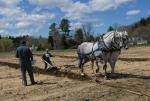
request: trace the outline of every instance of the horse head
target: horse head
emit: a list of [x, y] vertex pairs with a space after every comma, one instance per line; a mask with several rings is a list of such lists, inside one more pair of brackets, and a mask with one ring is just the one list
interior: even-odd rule
[[112, 44], [115, 48], [120, 49], [121, 49], [123, 45], [122, 36], [121, 38], [121, 33], [117, 31], [114, 31], [112, 42]]
[[120, 49], [123, 48], [128, 49], [128, 33], [126, 31], [118, 32], [120, 31], [115, 31], [113, 41], [115, 46]]
[[125, 31], [123, 31], [122, 34], [122, 36], [123, 48], [128, 49], [128, 42], [129, 44], [128, 40], [129, 42], [128, 37], [129, 37], [127, 32]]

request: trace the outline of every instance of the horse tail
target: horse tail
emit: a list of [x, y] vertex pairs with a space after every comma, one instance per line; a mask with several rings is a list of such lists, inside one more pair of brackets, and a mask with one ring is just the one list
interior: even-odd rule
[[77, 50], [78, 57], [79, 59], [83, 58], [82, 54], [80, 50], [80, 45], [78, 45]]
[[77, 48], [77, 53], [79, 56], [80, 52], [80, 46], [79, 48], [80, 44]]

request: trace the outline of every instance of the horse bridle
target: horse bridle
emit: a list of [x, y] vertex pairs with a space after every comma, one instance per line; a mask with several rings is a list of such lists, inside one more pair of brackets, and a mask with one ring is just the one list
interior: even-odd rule
[[[116, 38], [115, 35], [117, 33], [114, 33], [114, 36], [112, 45], [114, 49], [120, 49], [122, 47], [116, 47], [119, 46], [122, 38], [121, 38], [120, 34], [117, 35], [119, 35], [118, 39], [119, 37], [119, 42], [116, 42], [118, 41], [114, 39]], [[114, 44], [113, 45], [113, 43], [114, 43]], [[116, 44], [116, 45], [115, 46], [115, 44]]]
[[[113, 47], [109, 48], [105, 43], [104, 40], [104, 36], [101, 36], [102, 41], [104, 46], [106, 49], [105, 51], [118, 51], [119, 50], [120, 52], [120, 48], [119, 48], [115, 46], [111, 43], [111, 46]], [[116, 45], [120, 46], [118, 44], [118, 41], [117, 43], [115, 39], [113, 39], [113, 41]], [[109, 35], [106, 37], [107, 38]], [[114, 34], [116, 34], [115, 32]], [[120, 37], [121, 37], [121, 36], [120, 35]]]

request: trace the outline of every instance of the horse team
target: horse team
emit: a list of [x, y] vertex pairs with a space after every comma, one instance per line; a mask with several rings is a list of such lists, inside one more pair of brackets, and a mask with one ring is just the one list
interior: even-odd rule
[[[100, 38], [98, 41], [94, 43], [90, 42], [84, 42], [78, 46], [77, 51], [78, 56], [79, 60], [79, 67], [81, 72], [80, 72], [83, 77], [84, 75], [84, 68], [83, 68], [85, 63], [91, 60], [92, 66], [93, 71], [95, 74], [99, 72], [99, 59], [102, 64], [103, 64], [103, 68], [105, 71], [105, 78], [107, 74], [107, 61], [110, 65], [111, 69], [111, 74], [113, 77], [114, 73], [115, 65], [122, 48], [128, 49], [128, 33], [125, 31], [111, 31], [102, 36]], [[98, 69], [94, 70], [94, 62], [96, 63]]]

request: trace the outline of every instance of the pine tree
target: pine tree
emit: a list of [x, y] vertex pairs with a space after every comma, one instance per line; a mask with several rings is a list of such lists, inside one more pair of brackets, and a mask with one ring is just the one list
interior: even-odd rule
[[107, 31], [107, 32], [112, 31], [115, 29], [111, 26], [110, 25]]
[[77, 43], [78, 44], [82, 43], [84, 39], [83, 34], [83, 32], [81, 28], [79, 29], [77, 29], [75, 33], [75, 37], [74, 35], [75, 40]]
[[60, 25], [59, 26], [62, 31], [63, 31], [66, 36], [69, 36], [69, 31], [70, 33], [69, 27], [70, 29], [69, 20], [67, 19], [62, 19]]

